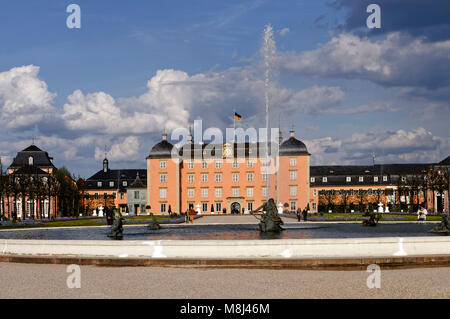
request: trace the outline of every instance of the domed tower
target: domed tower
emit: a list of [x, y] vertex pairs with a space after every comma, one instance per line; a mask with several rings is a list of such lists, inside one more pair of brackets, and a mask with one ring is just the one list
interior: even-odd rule
[[304, 209], [308, 204], [310, 200], [309, 173], [310, 175], [310, 155], [305, 144], [301, 141], [295, 138], [295, 132], [291, 130], [289, 139], [281, 143], [279, 150], [279, 171], [277, 175], [277, 197], [283, 205], [287, 203], [291, 211], [295, 211], [297, 208]]
[[178, 154], [173, 144], [167, 141], [167, 134], [163, 134], [162, 141], [153, 146], [147, 159], [147, 203], [150, 207], [151, 212], [155, 214], [167, 214], [170, 205], [174, 213], [180, 213], [180, 162], [177, 156], [172, 156]]

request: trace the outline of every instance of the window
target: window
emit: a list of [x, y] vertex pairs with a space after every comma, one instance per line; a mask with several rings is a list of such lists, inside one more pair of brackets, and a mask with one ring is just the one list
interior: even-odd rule
[[363, 182], [364, 181], [364, 177], [360, 176], [359, 178], [359, 182]]
[[383, 182], [387, 182], [388, 181], [388, 177], [387, 176], [383, 176]]
[[202, 188], [201, 190], [202, 196], [203, 198], [207, 198], [208, 196], [208, 188]]
[[351, 182], [351, 177], [346, 177], [346, 182]]
[[208, 203], [202, 203], [202, 212], [207, 212], [208, 210]]
[[160, 174], [160, 182], [162, 183], [166, 183], [167, 181], [167, 174]]
[[160, 198], [167, 198], [167, 189], [165, 188], [160, 188]]
[[323, 177], [322, 180], [323, 183], [327, 183], [327, 177]]
[[249, 211], [253, 211], [253, 202], [248, 202], [247, 207]]
[[313, 192], [315, 197], [319, 196], [318, 195], [318, 193], [317, 189], [313, 189], [315, 190]]
[[110, 181], [109, 184], [110, 187], [114, 187], [114, 181]]
[[254, 167], [254, 163], [253, 160], [248, 160], [247, 163], [247, 168], [253, 168]]
[[206, 183], [207, 181], [208, 183], [208, 174], [201, 174], [202, 182]]
[[194, 164], [191, 160], [191, 162], [188, 162], [188, 169], [194, 169]]
[[310, 183], [315, 183], [315, 177], [311, 177], [310, 181], [312, 182]]
[[195, 189], [191, 188], [189, 189], [188, 190], [188, 198], [194, 198], [195, 194]]
[[268, 195], [268, 191], [267, 187], [263, 187], [262, 190], [262, 195], [263, 197], [267, 197]]
[[290, 158], [290, 166], [297, 166], [297, 163], [296, 158]]
[[247, 181], [249, 182], [253, 182], [254, 180], [254, 174], [252, 173], [247, 173]]
[[232, 176], [232, 181], [235, 182], [239, 182], [239, 173], [233, 173]]
[[161, 213], [165, 213], [166, 211], [166, 203], [162, 203], [160, 204], [161, 212]]
[[102, 187], [102, 182], [100, 181], [101, 182], [97, 182], [97, 186], [100, 187]]
[[232, 196], [235, 197], [239, 197], [239, 188], [232, 188]]
[[290, 196], [297, 196], [297, 187], [295, 186], [290, 186]]
[[220, 161], [216, 161], [215, 164], [215, 168], [217, 169], [221, 169], [222, 167], [222, 162]]
[[188, 183], [194, 183], [194, 174], [188, 174]]
[[139, 199], [140, 198], [140, 194], [139, 191], [135, 191], [134, 193], [134, 197], [135, 199]]
[[316, 203], [313, 203], [312, 206], [313, 211], [315, 212], [317, 207]]
[[401, 181], [404, 182], [406, 182], [406, 177], [401, 177]]
[[99, 198], [99, 194], [98, 193], [94, 193], [94, 199], [98, 200], [97, 199]]
[[167, 162], [165, 161], [160, 161], [160, 169], [166, 169], [167, 167]]
[[202, 169], [207, 169], [208, 167], [208, 163], [205, 161], [203, 161], [202, 164]]
[[290, 171], [290, 180], [293, 181], [297, 180], [297, 171]]
[[223, 203], [219, 202], [217, 203], [216, 204], [216, 212], [221, 212], [222, 210], [222, 204]]
[[239, 168], [239, 164], [238, 161], [235, 160], [232, 165], [233, 168]]
[[378, 176], [374, 176], [374, 182], [378, 182], [379, 180]]
[[264, 174], [266, 173], [262, 174], [262, 181], [267, 181], [268, 179], [268, 174]]
[[296, 202], [295, 201], [291, 201], [290, 204], [290, 210], [292, 211], [296, 211], [297, 207], [296, 209]]
[[31, 155], [28, 160], [30, 166], [32, 166], [34, 162], [33, 159], [33, 158]]
[[222, 174], [216, 174], [215, 177], [215, 181], [218, 182], [222, 182]]
[[215, 190], [215, 194], [216, 198], [221, 198], [222, 196], [222, 188], [216, 188]]
[[123, 186], [125, 187], [129, 186], [128, 185], [127, 181], [123, 181]]
[[120, 199], [123, 200], [124, 198], [124, 194], [126, 194], [122, 192], [121, 194], [120, 192]]
[[254, 188], [250, 187], [248, 188], [247, 189], [247, 197], [253, 197], [254, 195]]

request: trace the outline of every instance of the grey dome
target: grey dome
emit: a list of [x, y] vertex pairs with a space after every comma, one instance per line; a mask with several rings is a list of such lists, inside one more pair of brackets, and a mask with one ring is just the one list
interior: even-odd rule
[[166, 136], [163, 136], [163, 140], [157, 144], [151, 149], [150, 153], [149, 158], [170, 158], [172, 155], [172, 150], [175, 146], [166, 140]]
[[310, 155], [307, 150], [307, 148], [305, 144], [299, 140], [294, 137], [293, 132], [291, 132], [291, 137], [287, 140], [281, 144], [279, 151], [280, 156], [285, 156], [304, 155]]

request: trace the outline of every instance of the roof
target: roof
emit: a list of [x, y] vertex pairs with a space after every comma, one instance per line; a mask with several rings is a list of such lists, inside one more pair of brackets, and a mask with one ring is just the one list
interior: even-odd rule
[[153, 147], [150, 152], [148, 158], [170, 158], [172, 155], [172, 150], [174, 147], [174, 145], [164, 139]]
[[16, 170], [12, 175], [49, 175], [48, 173], [35, 166], [27, 165]]
[[140, 177], [139, 173], [138, 173], [135, 180], [134, 181], [134, 182], [129, 185], [129, 188], [146, 188], [146, 183], [142, 182], [142, 179], [141, 181]]
[[287, 156], [306, 155], [310, 155], [307, 150], [307, 148], [305, 144], [293, 136], [290, 137], [290, 138], [281, 144], [280, 149], [280, 156]]
[[[391, 185], [397, 183], [400, 176], [419, 174], [426, 172], [433, 164], [390, 164], [363, 166], [310, 166], [310, 176], [316, 178], [314, 182], [311, 181], [311, 186], [334, 186], [339, 185], [343, 186], [366, 185]], [[327, 177], [327, 182], [323, 181], [322, 177]], [[347, 177], [351, 177], [351, 181], [347, 183]], [[363, 182], [359, 182], [359, 177], [363, 177]], [[374, 176], [379, 176], [378, 181], [375, 180]], [[386, 176], [386, 180], [383, 180], [382, 176]]]
[[[108, 189], [112, 190], [116, 189], [122, 192], [126, 191], [126, 188], [133, 183], [136, 179], [137, 173], [145, 182], [147, 177], [147, 169], [124, 169], [112, 170], [108, 169], [107, 173], [102, 170], [99, 171], [87, 179], [85, 185], [86, 189], [93, 190], [101, 190]], [[98, 186], [98, 182], [102, 182], [102, 186]], [[122, 184], [126, 181], [126, 185]], [[109, 184], [112, 182], [112, 186]]]
[[438, 164], [443, 165], [450, 165], [450, 157], [449, 155], [446, 159], [443, 160]]
[[33, 159], [33, 165], [38, 167], [47, 168], [55, 168], [52, 162], [53, 158], [51, 158], [47, 152], [43, 151], [36, 146], [32, 145], [27, 148], [19, 152], [15, 158], [9, 168], [19, 168], [23, 166], [29, 166], [29, 158], [32, 157]]

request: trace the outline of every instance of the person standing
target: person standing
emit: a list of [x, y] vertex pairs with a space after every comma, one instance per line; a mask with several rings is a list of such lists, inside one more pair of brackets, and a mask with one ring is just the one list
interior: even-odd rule
[[424, 206], [425, 205], [421, 205], [419, 209], [417, 215], [418, 213], [418, 220], [421, 221], [426, 221], [426, 216], [428, 213]]
[[298, 222], [302, 221], [301, 220], [301, 212], [302, 214], [300, 207], [298, 207], [296, 211], [296, 214]]
[[302, 213], [303, 217], [303, 219], [306, 223], [307, 220], [307, 217], [308, 211], [306, 207], [305, 208]]

